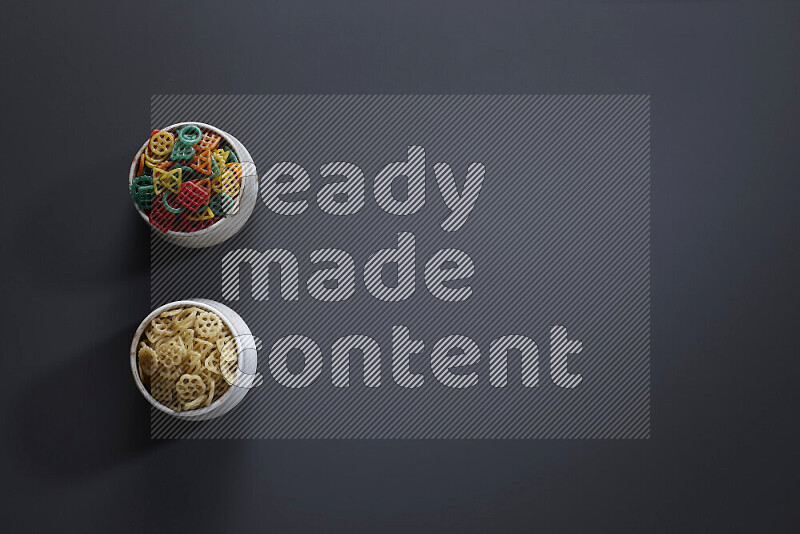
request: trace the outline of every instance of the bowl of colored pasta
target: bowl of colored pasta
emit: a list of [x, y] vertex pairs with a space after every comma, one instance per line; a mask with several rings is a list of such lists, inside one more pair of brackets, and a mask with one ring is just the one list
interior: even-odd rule
[[256, 203], [258, 180], [256, 168], [248, 151], [235, 137], [216, 127], [198, 122], [183, 122], [153, 131], [135, 155], [129, 170], [129, 192], [134, 205], [140, 216], [153, 229], [154, 233], [171, 243], [188, 248], [202, 248], [218, 244], [235, 235], [248, 220]]

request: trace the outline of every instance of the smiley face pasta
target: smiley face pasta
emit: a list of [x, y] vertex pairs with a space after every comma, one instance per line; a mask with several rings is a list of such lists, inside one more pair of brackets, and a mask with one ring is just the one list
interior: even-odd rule
[[216, 313], [192, 306], [184, 306], [167, 310], [151, 321], [140, 340], [137, 353], [138, 371], [145, 388], [161, 404], [176, 411], [188, 411], [210, 406], [229, 390], [238, 364], [238, 355], [235, 342], [229, 329]]

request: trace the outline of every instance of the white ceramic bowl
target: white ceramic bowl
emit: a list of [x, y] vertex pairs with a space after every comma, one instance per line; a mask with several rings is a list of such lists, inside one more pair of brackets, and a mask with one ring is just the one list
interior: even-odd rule
[[[213, 132], [221, 136], [226, 144], [232, 148], [242, 165], [242, 183], [239, 198], [239, 208], [237, 213], [224, 218], [208, 227], [194, 232], [181, 232], [169, 231], [165, 233], [157, 229], [153, 229], [155, 233], [159, 235], [169, 242], [179, 246], [191, 248], [204, 248], [218, 244], [228, 239], [237, 233], [244, 225], [250, 217], [255, 206], [258, 194], [258, 183], [257, 170], [247, 149], [233, 136], [215, 127], [200, 122], [184, 122], [168, 126], [162, 129], [174, 133], [184, 125], [193, 124]], [[141, 155], [149, 144], [149, 139], [142, 146], [134, 158], [129, 171], [129, 187], [135, 178]], [[148, 215], [140, 210], [134, 201], [134, 206], [141, 217], [151, 227]]]
[[[248, 391], [259, 384], [261, 378], [257, 374], [257, 353], [255, 340], [246, 324], [236, 312], [221, 303], [206, 299], [192, 299], [172, 302], [153, 310], [142, 322], [136, 331], [130, 350], [131, 368], [137, 386], [142, 394], [156, 409], [180, 419], [194, 421], [213, 419], [227, 413], [242, 401]], [[182, 412], [177, 412], [156, 401], [145, 388], [138, 371], [137, 356], [139, 342], [151, 320], [158, 316], [163, 312], [181, 306], [194, 306], [215, 313], [228, 326], [236, 343], [239, 362], [235, 384], [230, 387], [227, 392], [209, 406], [199, 409]]]

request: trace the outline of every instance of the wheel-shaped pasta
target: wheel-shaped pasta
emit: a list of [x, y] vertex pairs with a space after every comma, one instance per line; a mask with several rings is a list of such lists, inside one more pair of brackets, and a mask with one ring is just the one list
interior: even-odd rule
[[195, 331], [199, 336], [209, 340], [217, 338], [222, 330], [222, 322], [218, 316], [210, 312], [204, 311], [200, 311], [197, 315], [195, 323]]
[[187, 402], [193, 401], [205, 393], [206, 387], [202, 379], [199, 375], [195, 375], [183, 374], [178, 380], [175, 386], [178, 396], [182, 401]]

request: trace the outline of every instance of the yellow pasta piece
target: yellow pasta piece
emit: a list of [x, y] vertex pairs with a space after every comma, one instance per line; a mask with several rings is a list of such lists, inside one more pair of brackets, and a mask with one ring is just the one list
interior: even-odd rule
[[222, 329], [222, 323], [218, 316], [210, 312], [204, 311], [200, 311], [197, 315], [195, 323], [195, 333], [201, 337], [208, 339], [215, 339], [220, 333]]
[[190, 374], [197, 374], [203, 367], [203, 362], [199, 353], [195, 351], [188, 351], [187, 356], [186, 365]]
[[174, 367], [180, 365], [186, 356], [187, 351], [182, 339], [179, 335], [173, 337], [164, 339], [156, 345], [156, 353], [158, 354], [159, 360], [162, 364], [168, 367]]
[[158, 332], [151, 329], [149, 329], [145, 332], [145, 336], [150, 343], [154, 345], [165, 336]]
[[229, 384], [235, 384], [236, 382], [238, 368], [238, 364], [237, 359], [225, 359], [221, 360], [219, 365], [221, 374], [225, 381]]
[[149, 376], [154, 372], [158, 364], [158, 356], [154, 350], [143, 342], [141, 342], [139, 347], [138, 356], [139, 363], [144, 373]]
[[214, 396], [215, 388], [215, 382], [211, 381], [207, 383], [207, 399], [204, 406], [209, 407], [212, 402]]
[[151, 377], [151, 387], [150, 392], [153, 397], [160, 403], [167, 406], [171, 405], [176, 395], [175, 386], [175, 382], [164, 376], [158, 374]]
[[169, 318], [158, 317], [160, 318], [154, 318], [151, 322], [151, 328], [152, 332], [160, 337], [168, 336], [172, 336], [174, 332], [171, 327], [173, 321]]
[[194, 337], [195, 335], [193, 330], [189, 329], [185, 329], [178, 331], [181, 338], [188, 352], [194, 350]]
[[206, 395], [201, 395], [195, 399], [183, 405], [183, 410], [192, 410], [198, 408], [206, 402]]
[[172, 325], [174, 329], [179, 330], [189, 329], [194, 327], [195, 322], [198, 310], [195, 306], [183, 309], [179, 309], [173, 319]]
[[218, 351], [214, 350], [206, 359], [204, 363], [204, 367], [215, 374], [220, 374], [219, 363], [220, 360]]
[[201, 377], [197, 375], [184, 374], [179, 379], [175, 386], [178, 396], [182, 401], [187, 402], [194, 400], [204, 394], [206, 390], [206, 387]]
[[235, 343], [232, 338], [225, 339], [221, 338], [216, 341], [217, 350], [220, 356], [220, 360], [228, 360], [237, 358], [237, 353]]
[[215, 345], [208, 341], [201, 338], [194, 338], [194, 345], [193, 349], [200, 354], [201, 358], [205, 359], [214, 349]]

